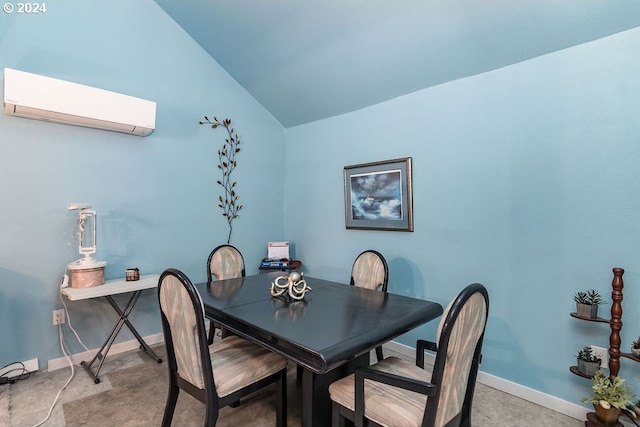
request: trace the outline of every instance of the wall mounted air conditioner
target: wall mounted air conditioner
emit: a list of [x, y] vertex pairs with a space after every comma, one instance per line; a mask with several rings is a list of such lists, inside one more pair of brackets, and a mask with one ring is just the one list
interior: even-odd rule
[[156, 103], [151, 101], [79, 84], [21, 71], [4, 68], [4, 96], [5, 114], [15, 116], [126, 133], [141, 136], [148, 136], [155, 129]]

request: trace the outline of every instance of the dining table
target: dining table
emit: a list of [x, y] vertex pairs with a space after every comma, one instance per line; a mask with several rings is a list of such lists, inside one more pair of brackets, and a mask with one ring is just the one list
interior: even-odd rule
[[328, 388], [331, 383], [353, 372], [356, 368], [370, 365], [370, 350], [440, 316], [444, 310], [439, 303], [391, 293], [367, 289], [313, 277], [301, 276], [310, 289], [300, 301], [289, 297], [273, 297], [270, 290], [272, 284], [284, 272], [269, 273], [196, 284], [202, 299], [206, 316], [229, 331], [282, 355], [294, 362], [302, 369], [302, 427], [325, 427], [331, 424], [331, 403]]

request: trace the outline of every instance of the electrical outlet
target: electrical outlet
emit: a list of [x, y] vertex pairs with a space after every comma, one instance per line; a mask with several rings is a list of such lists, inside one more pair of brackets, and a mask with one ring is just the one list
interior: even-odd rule
[[53, 324], [54, 326], [58, 325], [66, 323], [65, 322], [65, 313], [64, 309], [59, 309], [57, 310], [53, 310]]
[[608, 349], [601, 347], [593, 345], [591, 345], [592, 352], [594, 356], [600, 359], [601, 359], [601, 367], [604, 368], [608, 368]]

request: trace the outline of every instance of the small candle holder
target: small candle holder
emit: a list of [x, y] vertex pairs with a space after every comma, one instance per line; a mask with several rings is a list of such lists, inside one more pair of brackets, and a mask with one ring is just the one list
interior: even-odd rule
[[138, 281], [140, 278], [139, 269], [137, 268], [130, 268], [125, 270], [125, 277], [126, 281]]

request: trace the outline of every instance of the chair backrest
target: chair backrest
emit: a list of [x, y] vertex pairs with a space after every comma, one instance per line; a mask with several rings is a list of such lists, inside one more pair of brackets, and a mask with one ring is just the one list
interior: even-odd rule
[[463, 418], [470, 417], [471, 407], [478, 369], [481, 357], [481, 351], [488, 314], [489, 302], [488, 292], [482, 284], [470, 284], [457, 297], [450, 302], [443, 314], [438, 329], [436, 358], [434, 364], [431, 381], [439, 386], [437, 395], [428, 399], [424, 418], [423, 425], [442, 426], [449, 425], [452, 419], [457, 418], [451, 425], [459, 425]]
[[232, 245], [224, 244], [213, 249], [208, 258], [207, 265], [207, 280], [209, 284], [213, 281], [215, 275], [215, 280], [222, 280], [240, 277], [245, 277], [245, 268], [244, 259], [240, 251]]
[[158, 296], [170, 375], [175, 376], [177, 384], [182, 387], [185, 382], [191, 385], [195, 389], [188, 392], [203, 402], [216, 406], [215, 402], [218, 398], [216, 392], [206, 334], [204, 308], [199, 293], [185, 274], [176, 269], [167, 269], [160, 275], [158, 287]]
[[388, 282], [388, 266], [384, 257], [378, 252], [374, 250], [366, 250], [359, 254], [354, 262], [351, 274], [350, 284], [354, 286], [380, 290], [386, 293]]

